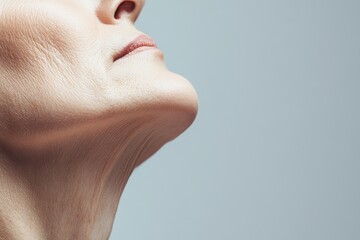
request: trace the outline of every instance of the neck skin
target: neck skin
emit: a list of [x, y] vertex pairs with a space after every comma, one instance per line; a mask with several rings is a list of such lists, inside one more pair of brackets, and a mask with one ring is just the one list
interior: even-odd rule
[[101, 240], [109, 237], [120, 197], [128, 179], [135, 167], [149, 157], [171, 138], [161, 134], [157, 127], [160, 123], [150, 120], [120, 120], [116, 118], [91, 122], [74, 127], [28, 137], [14, 138], [5, 142], [0, 140], [0, 239], [92, 239]]

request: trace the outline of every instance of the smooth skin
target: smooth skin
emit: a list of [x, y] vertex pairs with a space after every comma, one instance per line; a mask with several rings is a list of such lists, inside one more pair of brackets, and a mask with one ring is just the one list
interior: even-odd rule
[[197, 112], [197, 96], [191, 84], [184, 78], [168, 70], [164, 64], [162, 52], [154, 49], [141, 52], [113, 61], [113, 54], [142, 33], [133, 26], [144, 4], [144, 0], [0, 0], [0, 239], [32, 239], [36, 240], [51, 239], [108, 239], [110, 233], [121, 194], [132, 171], [164, 145], [187, 129], [193, 121]]

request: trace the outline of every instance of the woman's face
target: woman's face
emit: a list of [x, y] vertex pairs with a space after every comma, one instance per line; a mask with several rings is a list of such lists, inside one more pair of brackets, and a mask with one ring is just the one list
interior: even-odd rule
[[[196, 93], [186, 79], [169, 71], [164, 64], [162, 51], [154, 47], [150, 39], [134, 27], [134, 23], [141, 11], [144, 4], [144, 0], [18, 0], [0, 0], [0, 134], [5, 132], [17, 135], [48, 130], [58, 126], [80, 121], [100, 118], [110, 113], [116, 114], [125, 120], [129, 116], [139, 118], [158, 118], [159, 122], [183, 122], [183, 130], [193, 121], [197, 110], [197, 100]], [[129, 46], [135, 41], [136, 45]]]

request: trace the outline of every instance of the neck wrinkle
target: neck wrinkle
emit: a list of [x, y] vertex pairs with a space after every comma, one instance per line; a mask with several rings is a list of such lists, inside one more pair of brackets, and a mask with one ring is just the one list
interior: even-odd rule
[[[99, 130], [88, 129], [87, 135], [74, 134], [74, 138], [67, 141], [61, 141], [50, 145], [46, 148], [39, 148], [32, 152], [30, 147], [25, 151], [10, 155], [16, 158], [7, 160], [8, 155], [0, 155], [0, 167], [1, 179], [0, 188], [2, 197], [0, 201], [0, 230], [0, 239], [5, 235], [4, 239], [21, 239], [32, 237], [31, 239], [97, 239], [107, 239], [110, 234], [119, 200], [127, 182], [138, 161], [154, 139], [152, 131], [144, 131], [143, 123], [137, 122], [132, 122], [114, 130], [113, 126]], [[13, 213], [14, 209], [19, 209], [16, 217]], [[10, 163], [11, 167], [7, 167], [4, 163]]]

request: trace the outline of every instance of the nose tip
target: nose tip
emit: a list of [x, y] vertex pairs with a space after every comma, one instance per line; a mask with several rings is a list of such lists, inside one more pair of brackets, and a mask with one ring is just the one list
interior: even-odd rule
[[108, 24], [117, 24], [125, 19], [135, 22], [139, 15], [145, 3], [145, 0], [102, 0], [100, 4], [97, 9], [97, 15], [101, 22]]

